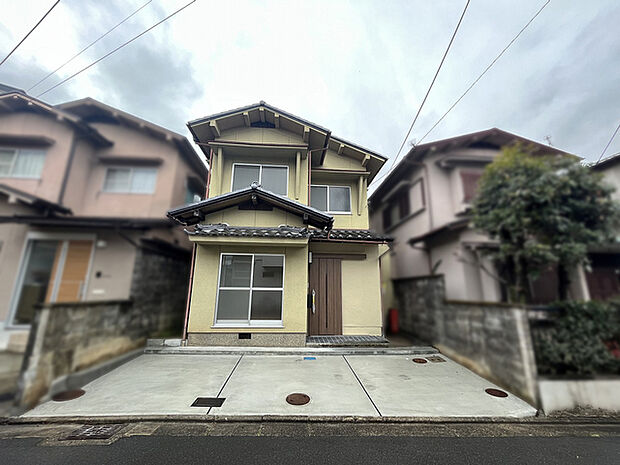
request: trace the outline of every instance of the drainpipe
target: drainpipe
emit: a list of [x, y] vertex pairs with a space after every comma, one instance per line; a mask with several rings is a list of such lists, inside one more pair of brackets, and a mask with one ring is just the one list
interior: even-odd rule
[[71, 145], [66, 167], [63, 176], [60, 190], [58, 200], [58, 205], [63, 205], [64, 197], [67, 183], [71, 168], [72, 163], [74, 158], [78, 139], [78, 135], [74, 133], [72, 139]]
[[210, 149], [209, 165], [209, 169], [207, 175], [206, 187], [205, 194], [205, 200], [209, 198], [210, 183], [211, 179], [211, 174], [213, 157], [213, 153], [214, 153], [213, 149]]
[[184, 346], [187, 345], [187, 336], [188, 322], [190, 306], [192, 292], [194, 271], [196, 251], [196, 243], [193, 243], [191, 264], [190, 267], [189, 283], [187, 295], [186, 308], [185, 316], [184, 321], [182, 339], [182, 343]]

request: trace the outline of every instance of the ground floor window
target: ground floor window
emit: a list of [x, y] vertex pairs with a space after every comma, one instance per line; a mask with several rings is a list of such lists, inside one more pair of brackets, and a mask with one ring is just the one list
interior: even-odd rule
[[281, 323], [282, 319], [283, 286], [284, 268], [284, 256], [272, 254], [221, 254], [216, 311], [216, 323], [227, 325], [272, 325]]

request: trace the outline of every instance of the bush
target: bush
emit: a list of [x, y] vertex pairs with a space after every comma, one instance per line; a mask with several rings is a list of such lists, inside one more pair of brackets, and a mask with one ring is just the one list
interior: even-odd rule
[[549, 326], [533, 328], [533, 339], [539, 374], [548, 375], [571, 375], [620, 374], [620, 359], [616, 358], [613, 350], [620, 340], [620, 304], [614, 303], [566, 301], [553, 304], [554, 309], [560, 314]]

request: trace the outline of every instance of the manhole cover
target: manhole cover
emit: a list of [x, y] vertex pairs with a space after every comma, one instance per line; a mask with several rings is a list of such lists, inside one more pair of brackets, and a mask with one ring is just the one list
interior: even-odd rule
[[85, 391], [81, 389], [74, 389], [76, 390], [71, 390], [65, 391], [55, 394], [52, 398], [53, 401], [57, 401], [58, 402], [72, 400], [80, 397], [85, 394]]
[[424, 358], [413, 358], [412, 361], [416, 363], [421, 364], [427, 363], [427, 360]]
[[108, 424], [106, 425], [85, 425], [74, 431], [66, 437], [59, 439], [62, 440], [84, 440], [109, 439], [125, 425], [115, 424]]
[[509, 395], [505, 392], [499, 389], [493, 388], [488, 388], [484, 391], [488, 394], [495, 397], [500, 397], [504, 398], [508, 396]]
[[197, 397], [191, 406], [192, 407], [221, 407], [226, 398], [217, 398], [201, 397]]
[[308, 395], [301, 393], [293, 393], [289, 395], [288, 395], [286, 399], [287, 403], [288, 403], [292, 405], [303, 405], [307, 404], [310, 400], [310, 398]]

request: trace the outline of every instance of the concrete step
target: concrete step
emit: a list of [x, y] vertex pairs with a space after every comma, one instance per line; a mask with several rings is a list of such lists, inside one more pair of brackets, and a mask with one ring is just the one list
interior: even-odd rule
[[147, 354], [175, 354], [198, 355], [304, 355], [427, 355], [439, 353], [434, 347], [428, 346], [393, 347], [213, 347], [193, 346], [181, 347], [159, 346], [147, 345], [144, 352]]

